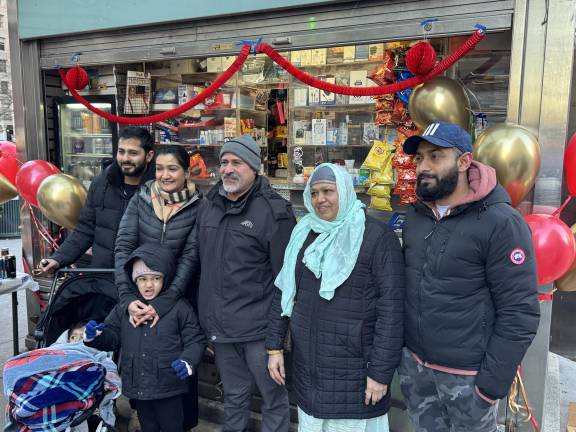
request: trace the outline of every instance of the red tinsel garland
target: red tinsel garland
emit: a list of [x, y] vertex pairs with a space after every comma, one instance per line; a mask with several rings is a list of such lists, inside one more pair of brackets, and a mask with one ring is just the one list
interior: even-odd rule
[[[194, 98], [176, 108], [155, 115], [143, 117], [127, 117], [117, 116], [98, 109], [92, 105], [73, 88], [68, 86], [73, 97], [88, 109], [96, 114], [109, 120], [110, 121], [122, 124], [144, 124], [160, 122], [176, 116], [192, 108], [202, 102], [213, 94], [238, 71], [245, 61], [250, 52], [250, 46], [244, 46], [241, 50], [237, 58], [231, 66], [200, 94]], [[59, 74], [64, 83], [67, 83], [64, 71], [60, 68]]]
[[[310, 86], [332, 93], [356, 96], [379, 96], [397, 92], [411, 88], [430, 80], [444, 72], [477, 45], [486, 36], [484, 31], [478, 30], [455, 51], [437, 65], [426, 75], [414, 77], [406, 80], [383, 86], [367, 87], [352, 87], [336, 85], [317, 79], [294, 66], [266, 43], [259, 43], [256, 48], [256, 52], [264, 53], [294, 77]], [[245, 61], [251, 50], [250, 45], [245, 45], [240, 52], [238, 57], [230, 67], [220, 76], [202, 93], [179, 107], [155, 115], [143, 117], [123, 117], [110, 114], [94, 107], [72, 87], [68, 86], [73, 97], [91, 111], [113, 122], [124, 124], [144, 124], [160, 122], [176, 116], [192, 108], [203, 101], [214, 93], [237, 72]], [[60, 68], [59, 73], [63, 83], [67, 83], [64, 71]]]
[[417, 76], [406, 80], [383, 86], [363, 87], [351, 87], [332, 84], [315, 78], [299, 69], [293, 65], [267, 44], [263, 42], [257, 47], [257, 51], [266, 54], [280, 66], [297, 79], [313, 87], [332, 93], [356, 96], [379, 96], [398, 92], [416, 86], [432, 79], [444, 72], [467, 53], [475, 47], [485, 37], [485, 32], [478, 30], [455, 51], [437, 65], [427, 74], [423, 76]]

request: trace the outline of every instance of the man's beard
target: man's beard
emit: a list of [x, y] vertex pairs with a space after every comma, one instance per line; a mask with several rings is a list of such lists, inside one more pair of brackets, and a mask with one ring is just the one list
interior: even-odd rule
[[147, 166], [146, 162], [142, 162], [144, 163], [138, 165], [130, 164], [126, 164], [120, 165], [121, 170], [124, 176], [131, 177], [137, 177], [141, 175], [145, 170]]
[[[429, 202], [433, 202], [451, 195], [455, 190], [458, 184], [459, 172], [456, 164], [445, 176], [440, 179], [437, 175], [432, 176], [420, 174], [417, 179], [416, 195], [423, 201]], [[428, 178], [433, 177], [436, 181], [435, 185], [427, 184], [422, 184], [422, 179], [427, 177]]]
[[[242, 186], [240, 177], [237, 174], [233, 173], [224, 177], [222, 185], [225, 192], [228, 193], [236, 193], [240, 191]], [[224, 179], [228, 179], [235, 180], [235, 184], [231, 185], [224, 182]]]

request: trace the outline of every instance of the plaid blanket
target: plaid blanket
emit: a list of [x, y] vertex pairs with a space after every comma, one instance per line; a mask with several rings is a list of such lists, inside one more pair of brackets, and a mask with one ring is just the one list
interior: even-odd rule
[[[113, 425], [115, 420], [112, 411], [112, 400], [120, 394], [119, 378], [114, 363], [110, 360], [106, 361], [105, 354], [79, 344], [66, 344], [24, 353], [11, 359], [4, 367], [4, 393], [8, 401], [7, 410], [7, 420], [21, 432], [46, 431], [54, 432], [63, 431], [76, 419], [103, 399], [108, 401], [108, 407], [99, 406], [105, 415], [103, 419], [108, 425]], [[114, 370], [108, 372], [107, 366]]]

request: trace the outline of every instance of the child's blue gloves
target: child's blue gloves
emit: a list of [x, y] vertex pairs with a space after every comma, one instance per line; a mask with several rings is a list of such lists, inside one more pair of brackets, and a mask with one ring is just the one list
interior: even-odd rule
[[179, 379], [184, 380], [193, 374], [193, 371], [191, 367], [186, 361], [180, 359], [176, 359], [178, 360], [173, 361], [171, 365]]
[[94, 320], [90, 320], [86, 325], [85, 327], [84, 334], [84, 341], [89, 342], [93, 340], [102, 333], [105, 327], [105, 323], [97, 324]]

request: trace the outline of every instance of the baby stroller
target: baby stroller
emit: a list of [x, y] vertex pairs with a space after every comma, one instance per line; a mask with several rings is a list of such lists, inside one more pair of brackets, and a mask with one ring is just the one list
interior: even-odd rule
[[115, 418], [113, 411], [113, 402], [120, 394], [120, 377], [109, 353], [101, 352], [78, 343], [67, 344], [67, 330], [74, 324], [92, 319], [102, 322], [117, 302], [117, 292], [113, 280], [113, 270], [91, 269], [63, 269], [56, 272], [51, 288], [49, 303], [37, 325], [35, 333], [38, 349], [17, 356], [9, 360], [4, 367], [4, 394], [8, 401], [6, 412], [7, 430], [30, 431], [64, 431], [70, 429], [88, 431], [88, 426], [84, 422], [96, 413], [101, 418], [99, 429], [113, 429]]

